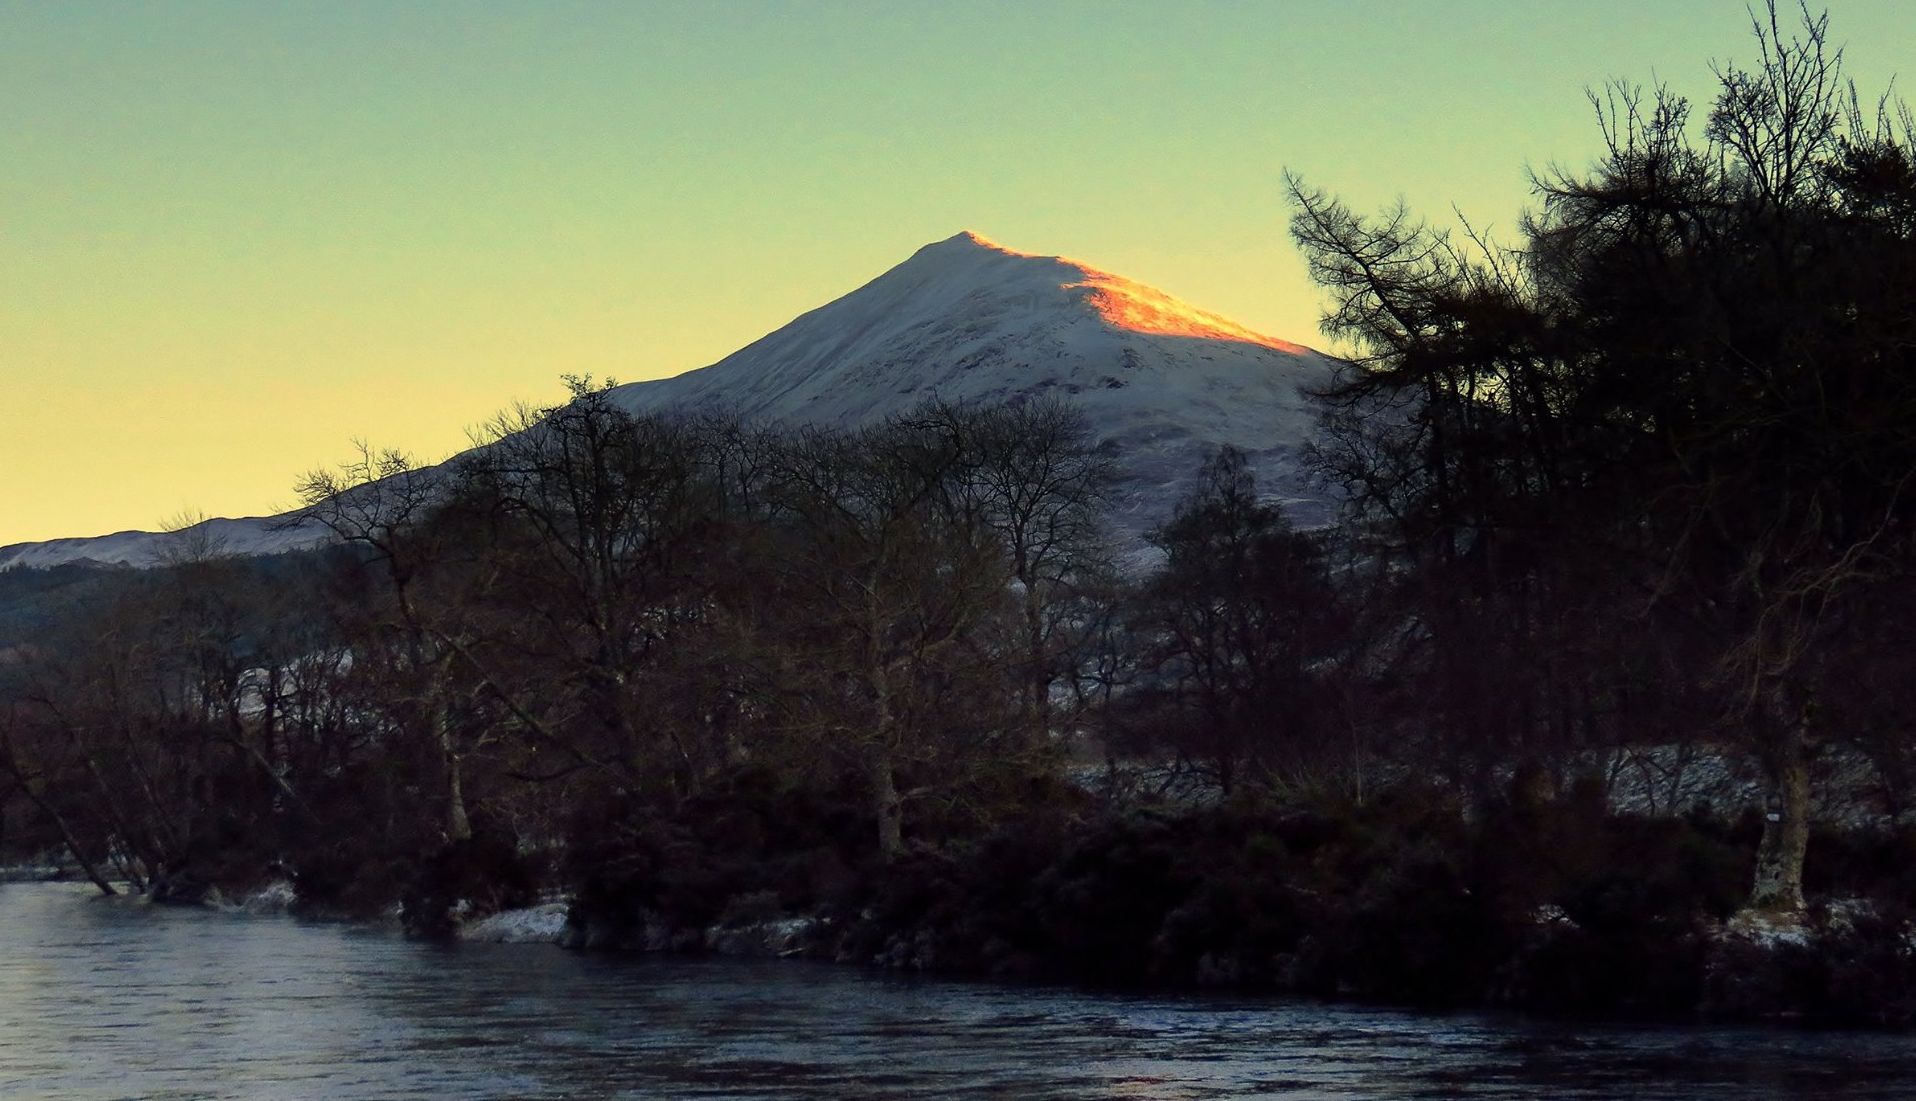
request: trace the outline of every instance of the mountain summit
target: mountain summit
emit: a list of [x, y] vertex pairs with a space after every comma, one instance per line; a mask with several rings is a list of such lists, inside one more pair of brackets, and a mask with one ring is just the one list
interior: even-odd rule
[[[855, 426], [878, 420], [932, 398], [958, 402], [1011, 400], [1056, 395], [1080, 405], [1098, 437], [1114, 449], [1122, 479], [1115, 522], [1132, 539], [1163, 519], [1210, 451], [1226, 443], [1245, 451], [1265, 493], [1290, 503], [1305, 522], [1321, 519], [1323, 509], [1304, 485], [1297, 458], [1315, 423], [1306, 393], [1330, 378], [1335, 361], [1305, 347], [1260, 334], [1149, 287], [1074, 260], [1015, 251], [968, 230], [925, 247], [867, 284], [790, 322], [710, 366], [665, 379], [627, 384], [614, 391], [617, 402], [635, 412], [723, 409], [748, 417], [795, 423]], [[0, 568], [87, 560], [150, 566], [180, 534], [127, 532], [90, 539], [66, 539], [0, 548]], [[274, 530], [271, 519], [211, 520], [225, 548], [235, 553], [266, 553], [317, 540], [317, 533]]]
[[1074, 260], [1015, 251], [968, 231], [929, 245], [859, 289], [804, 315], [709, 367], [661, 380], [628, 384], [614, 392], [621, 405], [637, 412], [721, 407], [749, 417], [800, 423], [854, 425], [871, 422], [931, 398], [960, 402], [1013, 400], [1050, 394], [1067, 398], [1083, 408], [1095, 432], [1114, 448], [1124, 480], [1117, 523], [1134, 537], [1167, 515], [1173, 498], [1193, 480], [1204, 457], [1223, 443], [1245, 451], [1266, 492], [1300, 508], [1300, 519], [1317, 520], [1322, 511], [1301, 480], [1296, 456], [1314, 424], [1306, 391], [1329, 380], [1334, 361], [1308, 348], [1266, 336], [1152, 288]]

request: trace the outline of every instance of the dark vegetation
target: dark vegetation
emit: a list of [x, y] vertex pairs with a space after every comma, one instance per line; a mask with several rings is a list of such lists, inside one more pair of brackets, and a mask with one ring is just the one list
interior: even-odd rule
[[[444, 468], [372, 450], [302, 485], [306, 515], [339, 537], [327, 551], [258, 562], [200, 547], [161, 570], [0, 574], [12, 643], [0, 653], [0, 795], [7, 853], [61, 852], [104, 889], [201, 899], [279, 876], [314, 913], [376, 914], [397, 903], [413, 931], [563, 891], [577, 942], [595, 946], [693, 946], [707, 930], [815, 918], [793, 950], [936, 969], [1111, 984], [1218, 984], [1434, 1004], [1506, 1004], [1564, 1011], [1795, 1013], [1826, 1022], [1907, 1024], [1916, 832], [1888, 824], [1826, 823], [1812, 830], [1810, 776], [1836, 753], [1867, 762], [1884, 823], [1915, 794], [1916, 132], [1901, 108], [1863, 102], [1843, 80], [1821, 20], [1759, 19], [1755, 69], [1730, 68], [1699, 131], [1685, 104], [1658, 89], [1594, 95], [1606, 148], [1590, 170], [1537, 178], [1538, 206], [1511, 247], [1362, 215], [1292, 179], [1295, 236], [1331, 294], [1328, 329], [1360, 350], [1325, 406], [1317, 464], [1350, 508], [1331, 531], [1299, 532], [1230, 451], [1154, 534], [1149, 568], [1121, 570], [1103, 534], [1111, 461], [1071, 408], [926, 406], [880, 426], [783, 431], [721, 418], [635, 417], [580, 379], [570, 403], [501, 418], [478, 448]], [[1750, 764], [1765, 778], [1768, 804], [1618, 813], [1604, 765], [1636, 746], [1688, 746]], [[1779, 944], [1724, 935], [1738, 912], [1789, 917], [1799, 936]], [[1148, 779], [1181, 778], [1186, 796], [1150, 792]]]

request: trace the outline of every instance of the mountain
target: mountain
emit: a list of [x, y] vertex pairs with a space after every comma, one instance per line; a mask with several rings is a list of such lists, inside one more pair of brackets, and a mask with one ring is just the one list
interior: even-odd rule
[[[1082, 407], [1097, 434], [1115, 449], [1122, 479], [1114, 522], [1133, 538], [1163, 518], [1210, 452], [1223, 443], [1243, 449], [1266, 494], [1287, 503], [1298, 522], [1324, 520], [1324, 504], [1305, 484], [1298, 459], [1315, 423], [1307, 391], [1329, 380], [1337, 361], [1311, 349], [1257, 333], [1144, 285], [1067, 258], [1018, 252], [965, 232], [926, 247], [864, 286], [800, 317], [712, 365], [670, 378], [626, 384], [613, 393], [623, 407], [636, 412], [713, 409], [778, 421], [852, 426], [869, 423], [933, 397], [960, 402], [1058, 394]], [[313, 530], [286, 530], [271, 518], [210, 521], [180, 533], [131, 533], [0, 547], [0, 569], [87, 560], [132, 565], [153, 565], [183, 538], [210, 537], [231, 553], [271, 553], [319, 541]]]
[[636, 412], [722, 406], [742, 415], [798, 422], [852, 425], [868, 423], [932, 397], [961, 402], [1056, 394], [1082, 406], [1095, 431], [1115, 447], [1124, 480], [1116, 523], [1135, 535], [1159, 521], [1211, 451], [1225, 442], [1245, 451], [1266, 492], [1291, 504], [1302, 522], [1321, 520], [1323, 509], [1301, 479], [1297, 452], [1310, 437], [1315, 417], [1305, 391], [1328, 380], [1335, 361], [1308, 348], [1259, 334], [1141, 284], [1070, 259], [1018, 252], [967, 231], [926, 247], [871, 282], [707, 367], [667, 379], [629, 384], [614, 392], [621, 405]]

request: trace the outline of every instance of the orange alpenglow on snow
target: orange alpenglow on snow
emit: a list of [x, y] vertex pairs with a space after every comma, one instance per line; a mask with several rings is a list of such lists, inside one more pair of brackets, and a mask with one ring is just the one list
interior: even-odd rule
[[1085, 281], [1065, 285], [1066, 289], [1088, 289], [1087, 300], [1109, 324], [1142, 333], [1250, 342], [1295, 354], [1306, 354], [1309, 350], [1301, 346], [1257, 333], [1220, 316], [1198, 309], [1156, 290], [1111, 274], [1085, 267]]
[[[1150, 334], [1247, 342], [1294, 354], [1309, 354], [1311, 349], [1250, 330], [1218, 315], [1197, 308], [1154, 289], [1066, 257], [1050, 257], [1081, 271], [1083, 280], [1060, 285], [1066, 290], [1086, 290], [1085, 300], [1108, 324], [1131, 331]], [[1040, 255], [1010, 248], [968, 229], [959, 235], [982, 247], [1014, 256], [1035, 257]]]

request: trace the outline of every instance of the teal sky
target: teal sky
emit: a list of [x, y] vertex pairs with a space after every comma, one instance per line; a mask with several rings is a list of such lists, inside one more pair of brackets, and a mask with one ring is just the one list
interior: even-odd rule
[[[346, 455], [354, 436], [436, 458], [462, 446], [465, 429], [515, 399], [552, 400], [566, 371], [642, 380], [701, 366], [874, 276], [925, 243], [970, 227], [1014, 248], [1083, 258], [1278, 336], [1315, 344], [1319, 303], [1287, 238], [1279, 175], [1286, 166], [1366, 207], [1403, 195], [1420, 210], [1508, 228], [1527, 199], [1525, 166], [1583, 165], [1597, 146], [1584, 89], [1611, 76], [1667, 79], [1677, 90], [1707, 95], [1710, 60], [1751, 56], [1747, 15], [1733, 0], [1392, 3], [707, 3], [306, 3], [0, 4], [0, 543], [157, 525], [184, 510], [242, 516], [285, 506], [298, 473]], [[1831, 26], [1865, 92], [1875, 93], [1912, 56], [1916, 3], [1838, 0]]]

